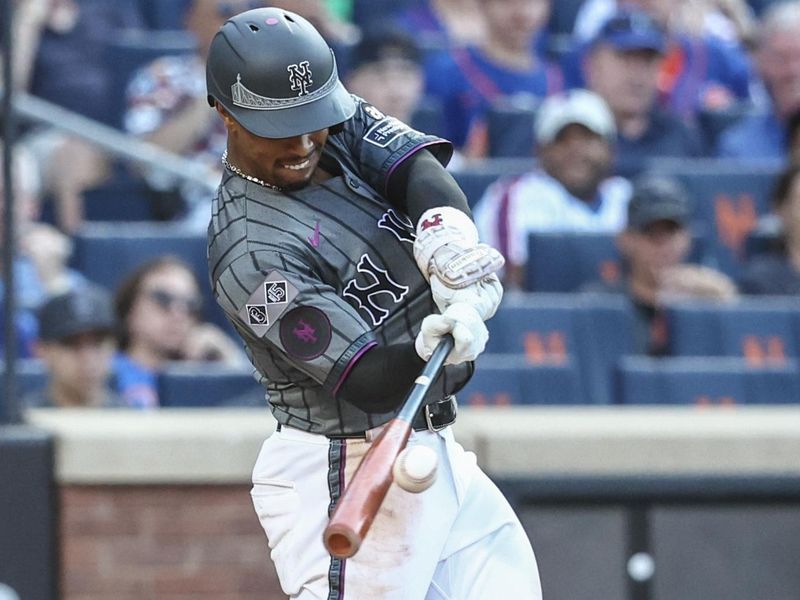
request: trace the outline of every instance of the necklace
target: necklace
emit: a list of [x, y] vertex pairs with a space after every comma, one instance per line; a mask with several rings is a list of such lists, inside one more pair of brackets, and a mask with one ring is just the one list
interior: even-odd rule
[[228, 169], [237, 175], [247, 180], [272, 190], [280, 192], [284, 190], [283, 189], [251, 175], [245, 173], [238, 167], [229, 162], [227, 158], [228, 154], [226, 149], [221, 157], [221, 161], [224, 167]]

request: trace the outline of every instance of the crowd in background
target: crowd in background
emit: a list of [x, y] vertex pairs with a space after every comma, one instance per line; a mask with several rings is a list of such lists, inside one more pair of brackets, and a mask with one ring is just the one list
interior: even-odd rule
[[[15, 88], [202, 164], [211, 177], [221, 173], [226, 130], [206, 100], [204, 56], [215, 32], [230, 15], [258, 6], [277, 5], [307, 16], [335, 49], [340, 76], [348, 89], [387, 114], [451, 140], [456, 147], [451, 172], [467, 172], [491, 161], [514, 159], [518, 171], [500, 176], [470, 202], [483, 239], [501, 250], [508, 261], [503, 275], [507, 289], [534, 290], [524, 284], [529, 235], [539, 232], [589, 232], [613, 234], [625, 267], [620, 278], [587, 282], [580, 290], [629, 296], [638, 317], [637, 351], [656, 356], [666, 353], [658, 328], [659, 307], [670, 298], [691, 296], [725, 302], [743, 295], [800, 295], [800, 1], [690, 0], [279, 0], [269, 3], [247, 0], [17, 0], [13, 26]], [[28, 405], [100, 405], [148, 408], [158, 406], [156, 375], [170, 361], [217, 361], [240, 366], [248, 363], [237, 341], [202, 315], [203, 279], [178, 257], [164, 256], [138, 266], [113, 290], [103, 289], [71, 262], [72, 240], [92, 218], [85, 201], [92, 191], [130, 185], [143, 197], [152, 221], [170, 221], [202, 234], [210, 216], [209, 190], [157, 170], [126, 165], [79, 137], [40, 124], [20, 123], [13, 159], [18, 254], [15, 259], [17, 356], [42, 360], [51, 376], [47, 387], [24, 400]], [[692, 260], [692, 220], [698, 200], [676, 179], [652, 173], [661, 160], [715, 158], [767, 165], [776, 170], [771, 213], [761, 220], [773, 227], [771, 252], [753, 257], [736, 274]], [[149, 51], [129, 70], [111, 60], [110, 45], [130, 38]], [[516, 114], [511, 127], [497, 129], [494, 118]], [[159, 56], [165, 34], [173, 35], [174, 45]]]

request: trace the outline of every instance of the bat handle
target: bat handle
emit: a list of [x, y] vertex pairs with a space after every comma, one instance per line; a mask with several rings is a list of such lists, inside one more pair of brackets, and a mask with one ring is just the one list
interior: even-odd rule
[[423, 370], [415, 380], [414, 385], [397, 417], [411, 423], [422, 404], [423, 399], [431, 384], [439, 374], [451, 350], [453, 349], [455, 342], [451, 334], [446, 334], [438, 344], [432, 353]]

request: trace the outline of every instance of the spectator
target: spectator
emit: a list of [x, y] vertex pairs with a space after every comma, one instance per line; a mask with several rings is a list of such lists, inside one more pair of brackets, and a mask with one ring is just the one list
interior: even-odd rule
[[199, 285], [194, 274], [184, 262], [175, 257], [166, 256], [145, 263], [128, 276], [116, 290], [115, 309], [119, 327], [119, 351], [113, 362], [118, 390], [129, 407], [150, 408], [158, 406], [157, 387], [157, 373], [170, 361], [184, 360], [201, 361], [220, 361], [233, 365], [242, 365], [244, 361], [242, 353], [234, 342], [218, 327], [200, 320], [202, 304]]
[[421, 54], [413, 38], [399, 30], [376, 29], [367, 32], [355, 50], [350, 72], [345, 79], [348, 91], [363, 98], [385, 114], [390, 115], [407, 124], [412, 124], [415, 112], [422, 98], [424, 86], [424, 77]]
[[773, 196], [773, 209], [778, 222], [778, 236], [779, 242], [772, 251], [759, 254], [748, 261], [739, 283], [741, 291], [746, 294], [761, 295], [790, 295], [800, 297], [800, 167], [796, 164], [787, 168], [779, 178]]
[[424, 0], [420, 2], [413, 2], [396, 18], [396, 22], [410, 34], [414, 35], [419, 40], [422, 47], [430, 49], [444, 49], [454, 47], [477, 46], [485, 39], [486, 29], [480, 0]]
[[[12, 172], [15, 200], [14, 220], [15, 244], [18, 251], [13, 260], [16, 294], [17, 355], [23, 358], [32, 357], [34, 350], [34, 343], [37, 336], [37, 321], [35, 313], [48, 296], [81, 287], [86, 281], [82, 275], [67, 266], [71, 251], [71, 241], [65, 235], [49, 225], [36, 221], [40, 211], [40, 179], [35, 161], [24, 146], [16, 145], [12, 162]], [[0, 223], [5, 212], [5, 193], [0, 181]], [[2, 303], [3, 285], [0, 279], [0, 303]], [[0, 244], [3, 240], [2, 229], [0, 229]]]
[[[157, 58], [134, 73], [127, 89], [127, 108], [124, 118], [125, 131], [177, 154], [190, 158], [208, 169], [210, 178], [221, 176], [222, 168], [220, 157], [225, 149], [226, 131], [221, 122], [209, 108], [206, 97], [205, 58], [214, 35], [230, 16], [266, 3], [252, 0], [189, 0], [184, 17], [185, 29], [193, 35], [197, 42], [197, 52], [193, 54], [170, 55]], [[210, 218], [207, 189], [190, 183], [179, 186], [173, 178], [156, 171], [149, 171], [145, 177], [155, 196], [158, 216], [164, 220], [182, 218], [195, 229], [204, 231]]]
[[529, 106], [549, 94], [559, 91], [562, 87], [560, 70], [537, 55], [535, 48], [537, 36], [544, 31], [550, 8], [550, 0], [484, 0], [480, 5], [487, 32], [481, 43], [434, 54], [426, 65], [426, 92], [441, 103], [445, 119], [443, 135], [468, 157], [486, 156], [488, 142], [486, 136], [485, 113], [493, 105], [501, 102]]
[[39, 313], [40, 335], [36, 353], [45, 365], [48, 376], [47, 387], [33, 392], [22, 399], [22, 405], [28, 407], [100, 407], [123, 406], [122, 399], [112, 391], [110, 381], [115, 344], [114, 340], [115, 322], [111, 298], [104, 289], [94, 286], [87, 286], [79, 292], [73, 291], [52, 297], [44, 304]]
[[702, 145], [696, 131], [690, 128], [675, 115], [658, 107], [658, 81], [666, 50], [667, 39], [663, 30], [648, 14], [641, 11], [624, 10], [617, 13], [604, 24], [587, 51], [584, 68], [588, 87], [605, 99], [614, 115], [618, 134], [616, 172], [628, 176], [635, 175], [644, 169], [648, 160], [660, 157], [695, 157], [702, 154]]
[[[109, 2], [105, 0], [17, 0], [13, 26], [15, 46], [15, 85], [20, 89], [97, 121], [108, 122], [113, 111], [110, 102], [112, 79], [106, 60], [105, 42], [123, 29], [144, 27], [144, 23], [137, 3], [126, 1]], [[47, 128], [38, 128], [28, 133], [29, 148], [33, 149], [42, 173], [44, 192], [54, 198], [57, 225], [65, 232], [74, 233], [83, 221], [83, 193], [107, 180], [110, 173], [108, 156], [81, 139]]]
[[490, 186], [475, 208], [475, 218], [482, 240], [500, 250], [506, 258], [506, 285], [522, 286], [522, 275], [527, 258], [527, 241], [529, 233], [552, 231], [597, 231], [616, 232], [624, 226], [625, 212], [631, 188], [627, 180], [610, 176], [615, 132], [613, 117], [604, 101], [596, 94], [583, 90], [574, 90], [565, 95], [553, 96], [544, 101], [538, 113], [535, 130], [542, 170], [537, 169], [512, 180], [502, 180]]
[[631, 299], [636, 314], [635, 344], [636, 352], [658, 356], [668, 353], [668, 343], [662, 308], [669, 301], [687, 298], [703, 298], [724, 301], [733, 299], [736, 295], [736, 285], [725, 275], [708, 267], [686, 263], [692, 242], [690, 230], [691, 204], [686, 192], [674, 179], [644, 174], [634, 181], [631, 199], [628, 207], [626, 228], [617, 235], [617, 243], [625, 264], [624, 278], [618, 283], [594, 282], [584, 285], [581, 291], [623, 294]]
[[743, 117], [740, 121], [721, 134], [717, 151], [720, 156], [747, 159], [766, 159], [783, 160], [786, 156], [786, 123], [790, 116], [800, 108], [800, 1], [795, 0], [776, 4], [768, 9], [764, 16], [758, 37], [755, 55], [757, 68], [763, 82], [764, 112]]

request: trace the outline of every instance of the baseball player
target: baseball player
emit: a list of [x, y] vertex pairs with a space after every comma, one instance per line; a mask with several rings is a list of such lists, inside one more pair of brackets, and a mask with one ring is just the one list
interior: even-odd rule
[[[455, 394], [468, 380], [488, 337], [484, 322], [496, 309], [503, 294], [495, 272], [503, 264], [498, 252], [480, 243], [463, 194], [444, 168], [453, 150], [447, 141], [418, 132], [347, 92], [339, 81], [333, 52], [309, 22], [294, 13], [270, 7], [243, 12], [225, 23], [213, 41], [207, 60], [208, 98], [227, 128], [227, 150], [222, 159], [225, 169], [213, 206], [209, 235], [209, 268], [215, 296], [244, 342], [279, 427], [264, 443], [254, 468], [252, 496], [283, 590], [293, 599], [541, 599], [538, 569], [528, 538], [508, 502], [453, 437], [450, 426], [456, 420]], [[394, 417], [433, 348], [449, 332], [456, 341], [442, 374], [432, 386], [408, 443], [428, 446], [439, 455], [439, 478], [425, 493], [411, 494], [393, 485], [358, 553], [347, 561], [331, 557], [323, 545], [322, 532], [337, 501], [380, 427]]]

